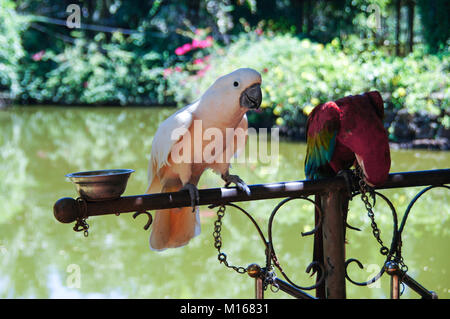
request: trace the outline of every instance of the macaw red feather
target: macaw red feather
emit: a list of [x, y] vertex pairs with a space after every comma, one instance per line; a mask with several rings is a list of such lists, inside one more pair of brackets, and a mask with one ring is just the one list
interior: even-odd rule
[[307, 126], [307, 153], [305, 161], [305, 174], [308, 179], [331, 177], [340, 170], [349, 168], [355, 163], [355, 153], [362, 160], [367, 180], [372, 184], [377, 185], [381, 184], [386, 180], [390, 167], [390, 155], [387, 135], [382, 123], [382, 119], [384, 115], [383, 100], [378, 92], [374, 91], [358, 95], [345, 97], [334, 102], [328, 102], [317, 106], [308, 117]]

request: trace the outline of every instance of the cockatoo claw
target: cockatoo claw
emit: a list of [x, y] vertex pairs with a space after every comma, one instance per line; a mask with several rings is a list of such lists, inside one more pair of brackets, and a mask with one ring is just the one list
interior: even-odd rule
[[182, 188], [181, 190], [188, 190], [190, 196], [192, 209], [192, 212], [195, 212], [196, 208], [196, 204], [197, 206], [199, 202], [199, 193], [198, 189], [194, 184], [190, 183], [186, 183]]
[[222, 176], [222, 177], [225, 181], [226, 182], [225, 187], [229, 186], [230, 183], [234, 183], [238, 189], [244, 192], [249, 196], [251, 195], [251, 192], [249, 188], [245, 182], [237, 175], [228, 175], [226, 176]]

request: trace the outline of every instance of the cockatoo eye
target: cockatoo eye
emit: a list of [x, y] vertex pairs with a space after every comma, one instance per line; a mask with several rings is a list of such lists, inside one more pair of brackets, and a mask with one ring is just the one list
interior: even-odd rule
[[239, 86], [239, 82], [238, 81], [234, 81], [233, 85], [234, 87], [238, 87]]

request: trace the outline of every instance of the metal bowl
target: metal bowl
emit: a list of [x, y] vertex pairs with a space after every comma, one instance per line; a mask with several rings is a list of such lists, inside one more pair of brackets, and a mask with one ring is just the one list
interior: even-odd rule
[[102, 170], [79, 172], [64, 175], [67, 177], [74, 183], [79, 194], [82, 198], [88, 201], [99, 201], [115, 199], [120, 197], [125, 190], [129, 176], [135, 171], [131, 169], [112, 169], [108, 170]]

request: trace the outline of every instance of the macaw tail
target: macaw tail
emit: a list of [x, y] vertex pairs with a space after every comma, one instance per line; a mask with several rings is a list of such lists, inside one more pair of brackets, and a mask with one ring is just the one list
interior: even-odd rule
[[[184, 246], [194, 237], [200, 234], [200, 224], [199, 211], [197, 206], [195, 212], [192, 212], [192, 207], [183, 207], [161, 210], [157, 210], [155, 216], [150, 237], [150, 248], [157, 251]], [[170, 187], [164, 187], [161, 192], [175, 192], [181, 190], [181, 184]]]

